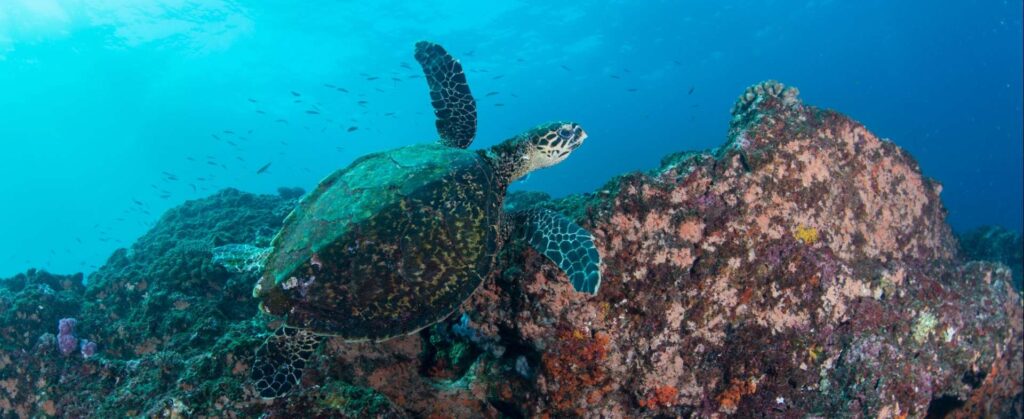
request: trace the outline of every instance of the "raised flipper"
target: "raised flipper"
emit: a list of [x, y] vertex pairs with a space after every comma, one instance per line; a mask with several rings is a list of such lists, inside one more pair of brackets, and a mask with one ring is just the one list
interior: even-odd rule
[[509, 219], [517, 236], [525, 239], [530, 246], [551, 260], [567, 275], [576, 291], [597, 294], [601, 281], [601, 260], [592, 235], [573, 221], [554, 211], [538, 208], [512, 213]]
[[251, 377], [254, 386], [261, 398], [272, 399], [282, 396], [299, 383], [307, 361], [311, 358], [322, 338], [306, 330], [281, 326], [257, 349]]
[[429, 87], [432, 104], [437, 119], [436, 126], [441, 138], [441, 143], [452, 147], [467, 148], [475, 138], [477, 122], [476, 104], [468, 86], [461, 64], [439, 45], [425, 41], [421, 41], [416, 44], [415, 57], [422, 67]]

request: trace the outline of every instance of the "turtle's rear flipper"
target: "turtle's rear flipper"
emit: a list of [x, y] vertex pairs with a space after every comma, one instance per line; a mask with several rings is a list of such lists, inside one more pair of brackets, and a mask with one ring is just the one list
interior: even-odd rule
[[262, 398], [272, 399], [285, 395], [293, 386], [298, 385], [307, 362], [315, 351], [322, 338], [310, 332], [305, 330], [281, 326], [257, 349], [251, 377], [255, 388]]
[[422, 67], [430, 90], [431, 101], [437, 118], [436, 126], [441, 138], [441, 143], [452, 147], [467, 148], [475, 137], [477, 121], [476, 104], [472, 96], [461, 64], [449, 54], [439, 45], [425, 41], [421, 41], [416, 44], [415, 57]]
[[601, 260], [592, 235], [574, 222], [558, 213], [547, 209], [531, 209], [512, 213], [511, 218], [512, 226], [520, 237], [526, 239], [530, 246], [557, 264], [560, 269], [566, 273], [576, 291], [597, 294], [601, 281]]

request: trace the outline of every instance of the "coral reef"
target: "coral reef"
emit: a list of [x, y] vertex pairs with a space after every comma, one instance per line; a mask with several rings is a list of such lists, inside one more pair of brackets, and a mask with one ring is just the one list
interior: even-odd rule
[[[288, 189], [279, 196], [259, 196], [228, 190], [170, 211], [130, 249], [119, 250], [83, 287], [80, 276], [65, 277], [34, 271], [0, 282], [0, 416], [335, 417], [708, 417], [719, 416], [1020, 417], [1024, 412], [1024, 310], [1006, 266], [963, 258], [939, 198], [941, 186], [924, 176], [908, 153], [840, 114], [802, 104], [795, 90], [772, 81], [750, 88], [737, 100], [725, 145], [714, 150], [671, 154], [653, 171], [620, 175], [595, 192], [553, 200], [543, 194], [511, 193], [507, 204], [518, 209], [539, 206], [560, 210], [596, 234], [605, 265], [605, 280], [598, 296], [579, 295], [548, 260], [522, 244], [506, 245], [494, 276], [451, 318], [419, 333], [376, 344], [328, 340], [308, 365], [300, 387], [289, 398], [261, 401], [246, 382], [255, 348], [280, 322], [259, 314], [250, 293], [255, 273], [228, 271], [213, 262], [212, 248], [233, 242], [252, 245], [226, 257], [247, 264], [275, 232], [297, 195]], [[67, 316], [79, 319], [78, 332], [101, 348], [90, 357], [62, 356], [52, 327]]]

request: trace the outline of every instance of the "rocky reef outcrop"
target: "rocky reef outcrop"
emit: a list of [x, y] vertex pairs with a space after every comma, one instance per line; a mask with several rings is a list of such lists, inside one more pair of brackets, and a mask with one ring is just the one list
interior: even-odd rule
[[1024, 243], [1020, 234], [1011, 230], [997, 226], [982, 226], [959, 235], [963, 258], [968, 260], [985, 261], [1001, 263], [1010, 268], [1013, 274], [1014, 287], [1019, 291], [1024, 291], [1024, 251]]
[[[654, 417], [721, 416], [1020, 417], [1024, 412], [1024, 311], [1009, 269], [997, 263], [967, 261], [945, 220], [939, 184], [925, 177], [909, 154], [842, 114], [802, 104], [795, 90], [770, 81], [750, 88], [737, 101], [725, 144], [716, 150], [670, 154], [655, 171], [620, 175], [595, 192], [554, 200], [542, 194], [512, 194], [507, 205], [519, 208], [543, 206], [561, 211], [595, 233], [604, 261], [604, 285], [595, 297], [578, 294], [545, 258], [523, 245], [507, 245], [494, 276], [451, 318], [418, 334], [376, 344], [328, 340], [308, 366], [301, 388], [288, 398], [260, 401], [246, 381], [255, 348], [278, 321], [258, 314], [250, 295], [253, 274], [231, 273], [211, 262], [211, 248], [225, 243], [265, 244], [294, 202], [294, 197], [250, 195], [231, 190], [175, 208], [130, 249], [119, 251], [82, 287], [80, 277], [62, 277], [34, 271], [0, 283], [0, 415], [226, 417], [234, 416], [307, 417]], [[96, 355], [62, 354], [55, 340], [59, 318], [77, 318], [76, 334], [97, 344]]]

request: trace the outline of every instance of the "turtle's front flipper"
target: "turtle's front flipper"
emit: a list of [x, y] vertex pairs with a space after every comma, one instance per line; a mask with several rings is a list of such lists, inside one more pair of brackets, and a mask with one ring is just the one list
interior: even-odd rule
[[280, 326], [257, 350], [251, 376], [254, 387], [262, 398], [272, 399], [285, 395], [293, 386], [298, 385], [307, 362], [315, 351], [322, 338], [306, 330]]
[[510, 217], [514, 234], [527, 240], [530, 246], [557, 264], [560, 269], [568, 276], [576, 291], [597, 294], [601, 281], [601, 261], [600, 256], [594, 244], [594, 238], [590, 233], [569, 219], [556, 212], [545, 209], [532, 209], [512, 213]]
[[257, 272], [263, 270], [265, 262], [272, 248], [261, 248], [248, 244], [229, 244], [221, 246], [212, 249], [213, 262], [224, 267], [228, 270], [234, 272]]
[[461, 64], [439, 45], [425, 41], [421, 41], [416, 44], [415, 57], [422, 67], [429, 86], [432, 104], [437, 118], [436, 126], [441, 138], [441, 143], [452, 147], [467, 148], [475, 137], [477, 121], [476, 104], [472, 96]]

